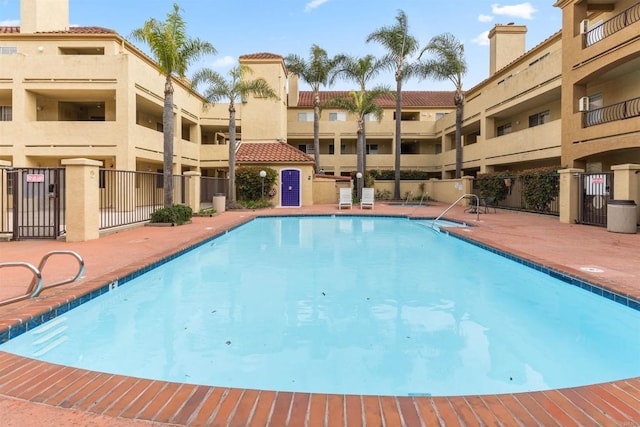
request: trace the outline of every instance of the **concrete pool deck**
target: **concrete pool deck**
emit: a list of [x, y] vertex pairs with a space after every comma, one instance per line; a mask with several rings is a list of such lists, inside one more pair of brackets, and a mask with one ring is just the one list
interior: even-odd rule
[[[15, 356], [0, 351], [0, 419], [3, 426], [38, 426], [44, 424], [110, 426], [141, 425], [267, 425], [406, 426], [455, 425], [640, 425], [640, 377], [597, 385], [539, 392], [476, 396], [428, 397], [353, 396], [263, 391], [160, 382], [68, 368]], [[198, 217], [190, 224], [179, 227], [138, 227], [86, 242], [34, 241], [0, 242], [0, 261], [26, 261], [36, 265], [45, 253], [54, 250], [74, 250], [85, 259], [86, 273], [78, 282], [43, 291], [40, 297], [0, 307], [0, 332], [127, 274], [260, 215], [297, 215], [320, 214], [351, 215], [397, 215], [413, 217], [436, 217], [447, 207], [441, 203], [428, 206], [391, 206], [377, 202], [374, 210], [338, 210], [336, 205], [254, 211], [232, 211], [211, 217]], [[451, 230], [465, 237], [511, 253], [640, 301], [640, 235], [609, 233], [604, 228], [559, 223], [557, 218], [501, 211], [480, 215], [480, 221], [457, 206], [446, 215], [447, 219], [463, 221], [474, 227]], [[64, 257], [52, 257], [43, 274], [46, 284], [72, 275], [69, 265], [75, 265]], [[15, 291], [15, 285], [0, 288], [0, 300]]]

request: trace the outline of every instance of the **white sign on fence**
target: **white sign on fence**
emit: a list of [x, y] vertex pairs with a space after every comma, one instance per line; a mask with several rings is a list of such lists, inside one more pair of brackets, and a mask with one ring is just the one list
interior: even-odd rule
[[43, 174], [27, 174], [26, 177], [26, 182], [31, 183], [40, 183], [45, 181], [45, 175]]

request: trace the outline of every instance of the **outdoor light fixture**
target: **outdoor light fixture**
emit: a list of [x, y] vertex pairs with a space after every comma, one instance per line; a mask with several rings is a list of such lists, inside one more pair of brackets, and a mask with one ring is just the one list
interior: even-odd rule
[[262, 180], [262, 184], [261, 199], [262, 201], [264, 198], [264, 182], [266, 175], [266, 171], [262, 170], [259, 172], [259, 176], [260, 176]]

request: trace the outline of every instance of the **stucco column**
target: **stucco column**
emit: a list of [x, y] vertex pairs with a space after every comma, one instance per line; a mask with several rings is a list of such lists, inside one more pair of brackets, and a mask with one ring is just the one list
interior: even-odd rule
[[188, 191], [187, 205], [191, 208], [195, 214], [200, 211], [200, 193], [201, 173], [196, 171], [187, 171], [182, 174], [188, 178], [187, 185]]
[[91, 240], [99, 238], [99, 169], [103, 162], [83, 158], [64, 159], [60, 162], [65, 168], [66, 220], [66, 241], [70, 242]]
[[[619, 200], [634, 200], [638, 206], [640, 203], [640, 164], [624, 164], [612, 166], [611, 169], [614, 173], [614, 191], [613, 198]], [[638, 215], [637, 220], [640, 224], [640, 209], [637, 209]]]
[[560, 209], [560, 222], [572, 224], [578, 219], [579, 205], [579, 174], [585, 171], [581, 169], [570, 168], [558, 171], [560, 182], [560, 193], [559, 197]]
[[8, 210], [9, 206], [8, 189], [8, 173], [6, 168], [11, 166], [11, 163], [8, 161], [0, 160], [0, 230], [8, 230]]

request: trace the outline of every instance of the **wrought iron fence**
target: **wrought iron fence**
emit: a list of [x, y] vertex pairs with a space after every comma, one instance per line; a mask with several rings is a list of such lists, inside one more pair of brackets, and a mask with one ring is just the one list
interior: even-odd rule
[[228, 178], [219, 178], [202, 176], [200, 182], [200, 205], [204, 208], [212, 206], [212, 200], [214, 195], [224, 195], [228, 197], [228, 187], [229, 185]]
[[588, 30], [583, 37], [583, 47], [587, 47], [592, 45], [611, 35], [640, 20], [640, 3], [636, 3], [619, 14]]
[[601, 108], [591, 110], [583, 113], [583, 127], [588, 127], [596, 125], [640, 116], [640, 97], [639, 97]]
[[[496, 207], [505, 209], [559, 216], [559, 175], [555, 174], [545, 176], [545, 184], [553, 190], [550, 195], [546, 197], [539, 197], [539, 179], [531, 178], [524, 176], [504, 176], [504, 184], [507, 190], [506, 195], [504, 198], [495, 202]], [[480, 192], [475, 187], [474, 194]]]
[[[155, 210], [162, 208], [164, 203], [163, 174], [154, 172], [131, 171], [107, 169], [100, 169], [99, 183], [100, 223], [99, 227], [101, 230], [148, 221]], [[188, 204], [188, 177], [184, 176], [174, 175], [174, 204]]]
[[607, 226], [607, 209], [608, 203], [614, 193], [614, 176], [613, 172], [600, 172], [598, 173], [585, 173], [579, 174], [579, 222], [583, 224], [600, 226], [604, 227]]

